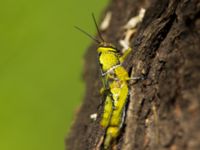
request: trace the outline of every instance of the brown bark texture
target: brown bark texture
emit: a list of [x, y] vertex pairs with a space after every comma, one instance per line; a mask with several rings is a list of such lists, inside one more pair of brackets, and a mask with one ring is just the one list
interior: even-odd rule
[[[130, 89], [130, 95], [127, 107], [124, 128], [114, 148], [112, 149], [122, 150], [200, 150], [200, 0], [112, 0], [102, 16], [102, 20], [108, 11], [112, 12], [111, 22], [108, 28], [101, 33], [105, 39], [119, 47], [118, 40], [123, 37], [123, 32], [122, 28], [132, 17], [136, 16], [141, 8], [145, 8], [146, 12], [142, 22], [137, 27], [137, 31], [132, 39], [130, 45], [133, 50], [123, 65], [129, 72], [131, 77], [139, 76], [143, 76], [143, 79], [129, 83]], [[99, 92], [101, 86], [100, 73], [96, 51], [97, 45], [93, 43], [89, 48], [85, 57], [85, 62], [84, 79], [86, 83], [86, 91], [84, 101], [79, 111], [77, 112], [76, 117], [66, 141], [66, 146], [68, 150], [93, 150], [97, 149], [101, 137], [105, 134], [105, 130], [102, 129], [99, 124], [103, 110], [103, 99]], [[99, 114], [96, 121], [90, 120], [90, 115], [95, 113]]]

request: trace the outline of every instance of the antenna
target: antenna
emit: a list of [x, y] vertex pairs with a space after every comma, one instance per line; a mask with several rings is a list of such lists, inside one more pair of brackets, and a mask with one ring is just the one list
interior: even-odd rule
[[86, 35], [93, 40], [99, 44], [102, 42], [99, 41], [91, 35], [82, 29], [76, 26], [74, 26], [75, 28], [81, 32]]
[[94, 13], [92, 13], [92, 17], [96, 27], [96, 29], [98, 32], [98, 34], [100, 38], [102, 41], [103, 43], [104, 41], [104, 40], [98, 27], [97, 22], [95, 18]]

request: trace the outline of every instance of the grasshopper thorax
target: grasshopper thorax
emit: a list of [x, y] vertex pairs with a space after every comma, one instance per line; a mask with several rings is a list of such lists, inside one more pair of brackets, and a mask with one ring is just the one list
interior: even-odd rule
[[114, 69], [115, 68], [120, 65], [120, 61], [119, 56], [120, 56], [118, 51], [112, 44], [104, 42], [101, 42], [98, 47], [97, 51], [99, 55], [99, 62], [101, 66], [102, 73], [105, 74], [106, 74], [113, 71]]

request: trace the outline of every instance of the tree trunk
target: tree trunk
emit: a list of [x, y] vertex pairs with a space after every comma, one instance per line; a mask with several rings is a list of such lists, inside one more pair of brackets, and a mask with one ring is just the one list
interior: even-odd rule
[[[200, 0], [112, 0], [109, 6], [106, 10], [104, 16], [108, 11], [112, 13], [111, 21], [109, 26], [102, 34], [106, 41], [113, 43], [119, 47], [119, 39], [123, 38], [123, 27], [130, 19], [138, 14], [140, 8], [145, 8], [146, 12], [142, 22], [137, 27], [137, 31], [131, 40], [130, 45], [133, 50], [124, 63], [125, 68], [129, 71], [131, 77], [143, 76], [143, 79], [129, 83], [130, 89], [130, 95], [126, 113], [126, 118], [122, 132], [114, 149], [125, 150], [141, 150], [145, 149], [158, 150], [200, 150]], [[101, 138], [105, 133], [105, 130], [101, 128], [99, 124], [103, 110], [102, 97], [99, 93], [101, 85], [100, 74], [97, 56], [96, 45], [92, 44], [85, 57], [85, 66], [84, 79], [86, 82], [86, 92], [84, 101], [77, 115], [69, 136], [66, 143], [67, 150], [93, 150], [98, 149]], [[98, 116], [96, 121], [91, 120], [90, 115], [96, 113]]]

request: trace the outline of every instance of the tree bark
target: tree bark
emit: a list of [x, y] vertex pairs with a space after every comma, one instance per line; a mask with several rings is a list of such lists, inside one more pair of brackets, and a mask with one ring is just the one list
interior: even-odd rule
[[[103, 15], [104, 16], [108, 11], [112, 12], [111, 22], [108, 28], [102, 32], [103, 36], [107, 41], [119, 46], [118, 42], [122, 37], [122, 27], [133, 17], [137, 15], [141, 7], [147, 9], [142, 22], [137, 27], [137, 31], [131, 41], [131, 47], [133, 50], [123, 65], [130, 73], [130, 77], [143, 76], [144, 79], [129, 83], [130, 89], [130, 95], [126, 113], [126, 118], [123, 131], [118, 140], [115, 149], [124, 150], [164, 150], [168, 149], [173, 150], [200, 150], [200, 0], [112, 0], [110, 4]], [[96, 45], [92, 44], [85, 56], [85, 64], [84, 79], [86, 82], [86, 91], [84, 101], [79, 111], [76, 115], [76, 118], [70, 133], [66, 141], [66, 146], [68, 150], [92, 150], [98, 147], [99, 142], [105, 133], [99, 124], [103, 110], [102, 97], [99, 93], [101, 85], [99, 68], [96, 49]], [[96, 113], [98, 116], [96, 121], [90, 120], [90, 115]]]

